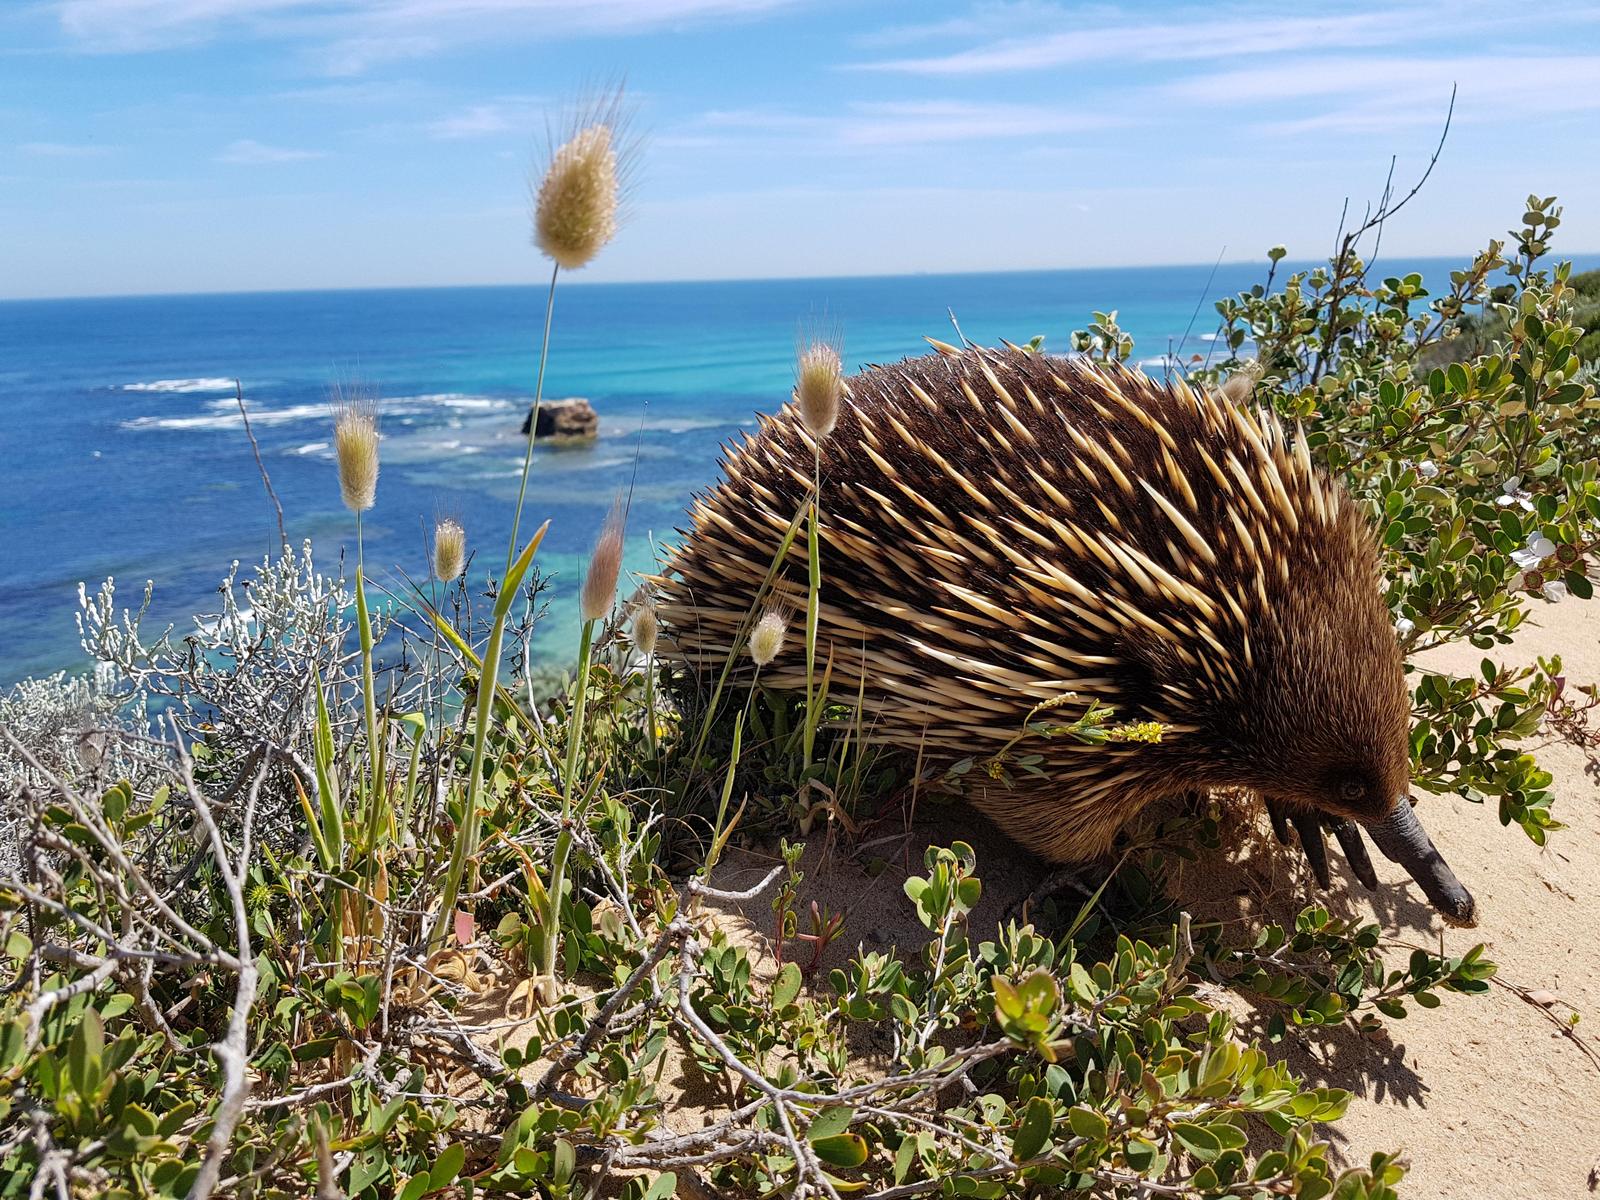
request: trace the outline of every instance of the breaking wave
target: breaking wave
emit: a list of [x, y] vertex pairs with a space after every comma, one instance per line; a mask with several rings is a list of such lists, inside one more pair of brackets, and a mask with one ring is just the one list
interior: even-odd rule
[[120, 391], [128, 392], [166, 393], [170, 394], [233, 391], [236, 383], [232, 378], [212, 377], [203, 378], [169, 379], [122, 384]]

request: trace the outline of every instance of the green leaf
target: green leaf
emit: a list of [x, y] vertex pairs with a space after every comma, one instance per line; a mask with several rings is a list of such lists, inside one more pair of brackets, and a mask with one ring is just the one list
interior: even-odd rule
[[771, 998], [773, 1007], [780, 1010], [792, 1004], [798, 996], [803, 982], [802, 972], [797, 963], [791, 961], [785, 964], [774, 981]]
[[1109, 1134], [1109, 1123], [1106, 1117], [1097, 1111], [1083, 1106], [1075, 1106], [1070, 1110], [1068, 1117], [1070, 1126], [1075, 1135], [1095, 1141], [1103, 1140]]
[[860, 1167], [868, 1158], [868, 1146], [863, 1138], [853, 1133], [843, 1133], [811, 1142], [812, 1148], [821, 1160], [833, 1166], [844, 1168]]
[[99, 1013], [94, 1008], [87, 1008], [69, 1042], [67, 1056], [68, 1078], [77, 1094], [86, 1101], [93, 1101], [98, 1090], [102, 1076], [101, 1058], [104, 1048], [104, 1031]]
[[465, 1161], [465, 1147], [458, 1143], [447, 1147], [437, 1158], [428, 1173], [430, 1183], [429, 1190], [437, 1190], [455, 1182]]
[[807, 1139], [814, 1143], [840, 1134], [847, 1130], [854, 1116], [854, 1108], [845, 1104], [826, 1108], [813, 1119], [807, 1131]]
[[576, 1152], [573, 1144], [564, 1138], [557, 1138], [554, 1144], [552, 1182], [558, 1186], [566, 1184], [574, 1175], [576, 1168]]
[[996, 1008], [1003, 1016], [1014, 1020], [1022, 1015], [1024, 1008], [1022, 999], [1014, 985], [999, 975], [991, 977], [991, 985], [995, 999]]
[[1038, 1156], [1048, 1142], [1053, 1118], [1053, 1106], [1044, 1097], [1036, 1096], [1030, 1100], [1021, 1123], [1013, 1139], [1012, 1158], [1018, 1162], [1024, 1162]]
[[1183, 1146], [1194, 1156], [1203, 1160], [1214, 1158], [1223, 1149], [1220, 1140], [1206, 1127], [1188, 1122], [1174, 1122], [1171, 1127], [1172, 1133]]

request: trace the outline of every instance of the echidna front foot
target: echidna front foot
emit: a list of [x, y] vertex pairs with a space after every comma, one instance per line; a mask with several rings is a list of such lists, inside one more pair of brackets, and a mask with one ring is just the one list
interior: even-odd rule
[[1068, 866], [1056, 866], [1046, 873], [1022, 900], [1008, 908], [1005, 916], [1008, 921], [1014, 921], [1020, 925], [1034, 923], [1034, 916], [1047, 900], [1059, 898], [1069, 893], [1087, 902], [1094, 902], [1098, 894], [1098, 888], [1092, 888], [1081, 879], [1076, 869]]
[[1283, 845], [1290, 845], [1290, 827], [1294, 829], [1309, 866], [1320, 887], [1327, 890], [1331, 885], [1331, 874], [1325, 839], [1326, 832], [1333, 834], [1358, 881], [1369, 891], [1378, 890], [1378, 880], [1357, 823], [1346, 819], [1331, 820], [1316, 812], [1290, 808], [1278, 801], [1269, 801], [1267, 807], [1276, 837]]

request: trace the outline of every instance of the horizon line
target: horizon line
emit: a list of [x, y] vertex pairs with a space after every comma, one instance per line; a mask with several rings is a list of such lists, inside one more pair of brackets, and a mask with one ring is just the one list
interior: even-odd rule
[[[590, 288], [612, 287], [679, 286], [702, 284], [741, 284], [919, 278], [924, 277], [949, 278], [1000, 275], [1066, 274], [1099, 271], [1169, 270], [1179, 268], [1216, 268], [1252, 264], [1259, 260], [1253, 257], [1202, 261], [1067, 267], [1005, 268], [994, 270], [934, 270], [758, 276], [713, 276], [668, 279], [594, 280], [564, 278], [563, 285]], [[231, 296], [260, 296], [322, 293], [510, 289], [546, 286], [532, 276], [527, 282], [382, 284], [131, 292], [98, 292], [0, 296], [0, 304], [8, 304], [103, 300], [171, 299]], [[1449, 254], [1385, 255], [1386, 261], [1416, 262], [1455, 261], [1457, 256]], [[1600, 258], [1600, 250], [1570, 252], [1553, 258], [1555, 263]], [[1291, 268], [1327, 265], [1328, 258], [1286, 259], [1282, 262]], [[1259, 262], [1268, 263], [1266, 256], [1261, 254]]]

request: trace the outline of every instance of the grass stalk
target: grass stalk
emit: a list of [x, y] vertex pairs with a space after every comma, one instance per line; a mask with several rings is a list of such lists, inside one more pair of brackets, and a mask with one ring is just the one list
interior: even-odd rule
[[548, 358], [555, 292], [560, 266], [557, 262], [553, 267], [548, 290], [541, 348], [536, 378], [535, 398], [528, 419], [528, 432], [525, 449], [525, 456], [508, 547], [506, 573], [510, 572], [518, 543], [520, 521], [531, 471], [531, 464]]
[[483, 787], [484, 768], [507, 620], [521, 582], [549, 526], [546, 520], [508, 571], [495, 602], [489, 639], [483, 655], [475, 705], [473, 750], [464, 806], [440, 896], [440, 913], [429, 938], [430, 949], [439, 949], [453, 918], [464, 875], [478, 851], [481, 838], [481, 815], [479, 808]]
[[815, 687], [815, 664], [821, 578], [819, 544], [820, 494], [820, 438], [813, 438], [814, 475], [808, 526], [808, 591], [805, 636], [806, 670], [806, 710], [803, 737], [803, 770], [809, 770], [813, 756], [816, 732], [824, 704]]
[[567, 736], [567, 750], [562, 782], [562, 810], [561, 825], [553, 853], [544, 916], [544, 930], [542, 974], [547, 980], [555, 977], [557, 955], [560, 943], [560, 912], [566, 872], [573, 839], [571, 829], [576, 783], [582, 747], [593, 646], [595, 620], [586, 620], [582, 626], [575, 697]]
[[699, 762], [713, 726], [727, 682], [743, 649], [750, 630], [758, 618], [764, 601], [773, 584], [806, 516], [808, 509], [803, 503], [797, 510], [775, 552], [761, 585], [757, 590], [750, 607], [734, 636], [711, 696], [701, 718], [691, 763]]
[[653, 652], [645, 657], [644, 672], [644, 704], [646, 711], [646, 745], [650, 756], [654, 758], [657, 751], [657, 745], [655, 713], [654, 662]]

